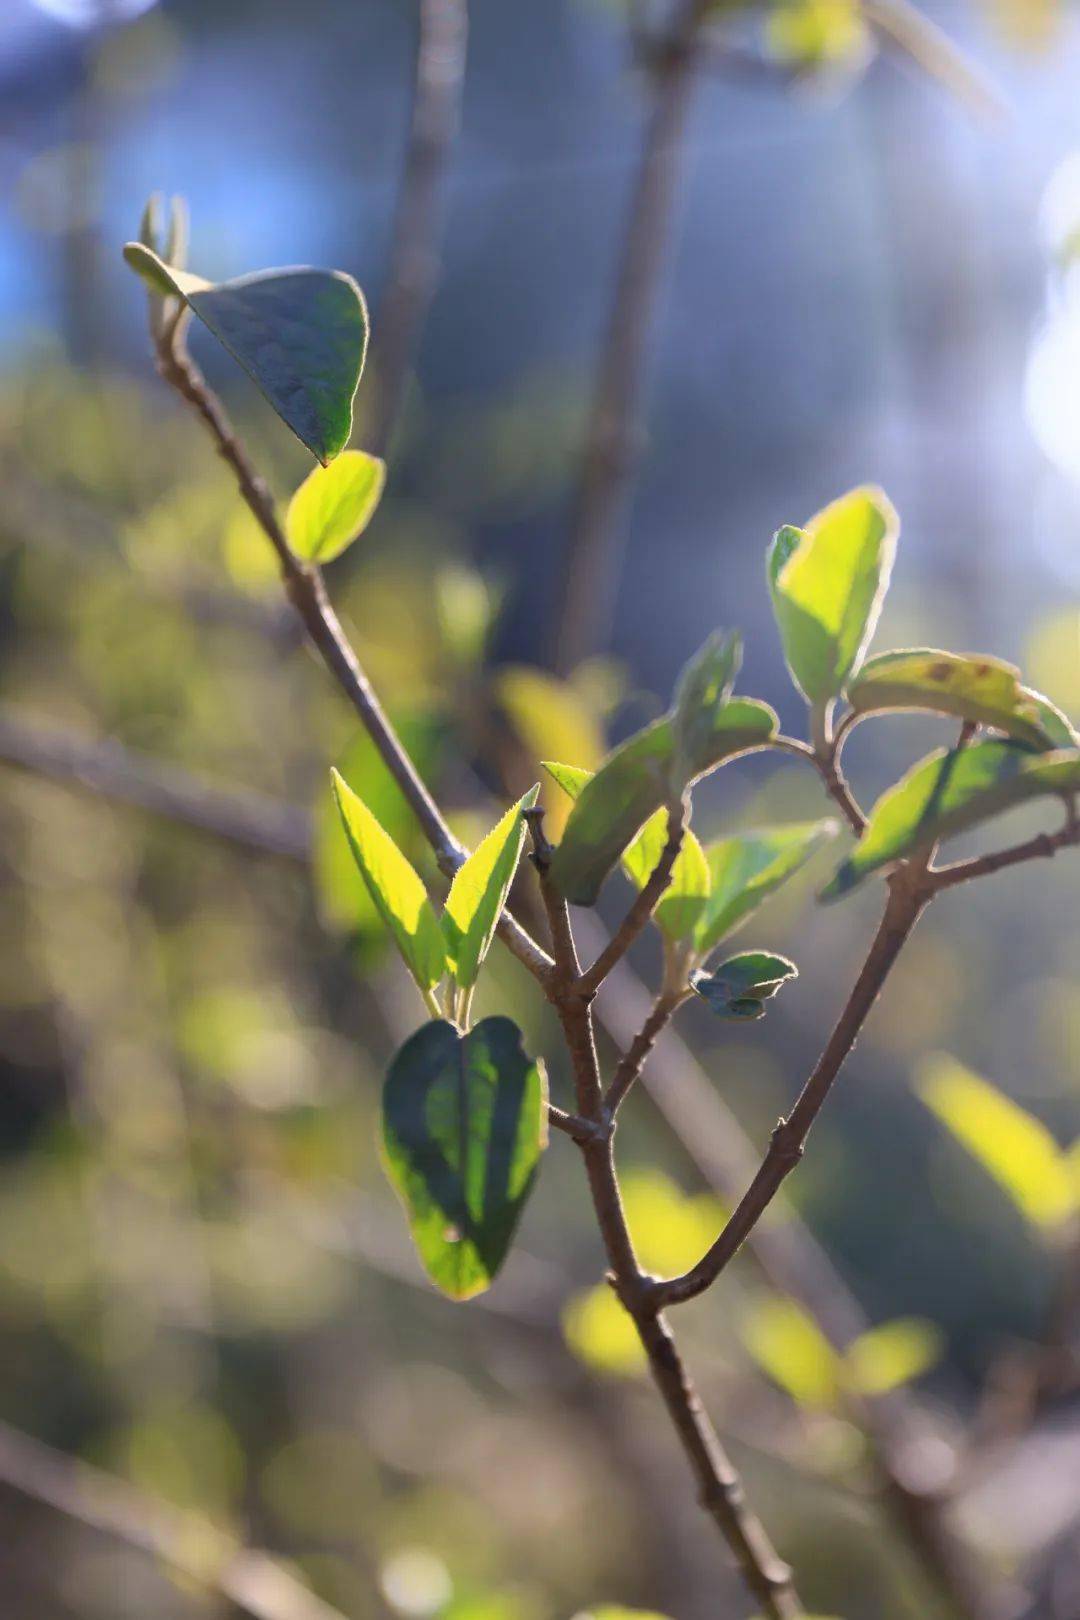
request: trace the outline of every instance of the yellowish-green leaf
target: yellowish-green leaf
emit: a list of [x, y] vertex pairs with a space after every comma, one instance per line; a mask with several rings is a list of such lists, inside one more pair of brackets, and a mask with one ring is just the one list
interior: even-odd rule
[[[680, 850], [673, 867], [671, 882], [653, 915], [658, 925], [671, 940], [685, 939], [697, 922], [709, 891], [709, 869], [701, 845], [690, 829], [685, 828]], [[644, 886], [659, 860], [667, 841], [667, 811], [662, 809], [652, 815], [623, 853], [622, 864], [629, 878], [640, 889]], [[593, 773], [587, 770], [545, 759], [544, 768], [572, 800], [576, 800]]]
[[[596, 710], [576, 686], [545, 671], [522, 665], [501, 667], [494, 676], [495, 697], [532, 761], [550, 758], [576, 760], [591, 774], [606, 753], [605, 735]], [[554, 841], [562, 833], [570, 807], [560, 795], [545, 794], [554, 802], [547, 804], [547, 831]]]
[[361, 799], [336, 770], [332, 772], [333, 789], [352, 852], [378, 911], [392, 934], [421, 992], [426, 994], [439, 984], [448, 967], [440, 924], [418, 874]]
[[793, 679], [809, 702], [823, 705], [839, 695], [849, 677], [858, 669], [874, 630], [889, 581], [899, 529], [899, 519], [884, 492], [871, 486], [854, 490], [827, 506], [802, 528], [780, 528], [768, 552], [768, 578], [784, 652]]
[[1020, 1212], [1037, 1227], [1051, 1228], [1065, 1220], [1077, 1207], [1077, 1195], [1066, 1156], [1044, 1124], [986, 1080], [979, 1077], [950, 1056], [939, 1055], [926, 1063], [917, 1089], [924, 1102], [1010, 1198]]
[[647, 1363], [641, 1342], [631, 1317], [609, 1286], [603, 1283], [573, 1295], [562, 1310], [562, 1328], [567, 1345], [583, 1363], [597, 1371], [618, 1376], [634, 1376], [643, 1371]]
[[742, 1324], [741, 1335], [748, 1351], [761, 1368], [800, 1405], [821, 1408], [832, 1406], [837, 1396], [840, 1365], [838, 1356], [810, 1316], [792, 1300], [772, 1297], [761, 1299]]
[[[934, 649], [920, 648], [885, 653], [868, 660], [848, 688], [846, 696], [853, 709], [861, 714], [885, 710], [924, 710], [952, 715], [979, 725], [999, 730], [1037, 749], [1073, 745], [1069, 725], [1045, 699], [1021, 686], [1019, 671], [1009, 663], [990, 657], [955, 654]], [[1048, 730], [1043, 717], [1049, 718], [1054, 730]]]
[[823, 844], [835, 837], [839, 826], [832, 818], [813, 822], [761, 828], [727, 838], [709, 846], [704, 855], [709, 869], [709, 895], [695, 928], [694, 943], [703, 957], [741, 926], [774, 892], [789, 880]]
[[456, 873], [448, 895], [443, 916], [443, 928], [447, 957], [459, 988], [468, 989], [473, 985], [489, 948], [519, 861], [524, 834], [523, 812], [534, 805], [539, 791], [538, 784], [507, 812]]
[[769, 7], [765, 21], [765, 40], [769, 55], [787, 66], [798, 69], [844, 68], [851, 71], [862, 66], [872, 54], [872, 38], [861, 9], [853, 0], [785, 0], [780, 4]]
[[383, 460], [358, 450], [346, 450], [328, 466], [315, 468], [295, 491], [287, 510], [286, 529], [288, 541], [295, 554], [306, 562], [324, 564], [340, 556], [365, 530], [378, 505], [384, 488], [386, 469]]
[[858, 1393], [868, 1396], [882, 1395], [919, 1377], [940, 1360], [944, 1346], [943, 1336], [936, 1324], [921, 1318], [898, 1318], [876, 1326], [861, 1335], [848, 1347], [844, 1357], [844, 1377]]
[[1080, 750], [1058, 750], [1038, 755], [1013, 742], [985, 741], [961, 749], [939, 750], [922, 760], [875, 802], [860, 842], [820, 895], [827, 901], [842, 896], [871, 873], [923, 847], [976, 826], [1013, 807], [1038, 797], [1070, 794], [1080, 790]]

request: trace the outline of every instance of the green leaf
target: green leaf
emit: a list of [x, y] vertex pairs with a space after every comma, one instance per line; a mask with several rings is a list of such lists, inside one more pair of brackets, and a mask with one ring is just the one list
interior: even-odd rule
[[248, 373], [278, 415], [324, 466], [344, 449], [352, 432], [352, 403], [364, 364], [368, 335], [367, 310], [361, 289], [349, 275], [304, 267], [263, 272], [216, 284], [167, 265], [142, 243], [128, 243], [123, 252], [127, 263], [157, 294], [180, 297]]
[[[678, 940], [686, 937], [695, 925], [709, 891], [709, 871], [701, 845], [691, 830], [686, 827], [679, 853], [674, 864], [670, 884], [654, 913], [654, 920], [669, 939]], [[622, 865], [629, 878], [639, 889], [643, 887], [657, 865], [667, 840], [667, 812], [662, 808], [651, 816], [622, 854]], [[551, 761], [543, 761], [544, 768], [572, 799], [576, 801], [593, 772]]]
[[379, 503], [385, 482], [386, 469], [383, 460], [358, 450], [346, 450], [329, 467], [316, 467], [294, 493], [287, 511], [286, 532], [290, 547], [302, 560], [319, 564], [328, 562], [340, 556], [366, 528]]
[[863, 714], [885, 710], [925, 710], [950, 715], [1003, 732], [1037, 749], [1075, 745], [1069, 726], [1048, 701], [1022, 687], [1018, 670], [1010, 664], [990, 657], [963, 656], [932, 649], [918, 648], [885, 653], [868, 660], [847, 690], [847, 699], [855, 713]]
[[940, 750], [928, 756], [877, 800], [859, 843], [822, 892], [823, 901], [841, 897], [872, 872], [938, 840], [969, 829], [1017, 805], [1040, 796], [1065, 795], [1080, 789], [1080, 750], [1033, 754], [1015, 743], [987, 741], [960, 749]]
[[898, 1318], [865, 1331], [849, 1345], [844, 1356], [844, 1376], [847, 1383], [864, 1396], [880, 1396], [917, 1378], [940, 1360], [944, 1346], [943, 1335], [934, 1323], [921, 1318]]
[[506, 813], [459, 869], [454, 878], [446, 902], [442, 922], [447, 955], [456, 983], [467, 990], [474, 984], [491, 942], [519, 861], [525, 830], [523, 812], [534, 805], [539, 791], [537, 784]]
[[814, 822], [763, 828], [724, 839], [708, 847], [705, 854], [710, 876], [709, 896], [694, 930], [694, 942], [700, 955], [706, 955], [740, 926], [773, 893], [792, 877], [823, 844], [834, 838], [839, 829], [836, 820], [826, 819]]
[[716, 632], [684, 667], [677, 684], [671, 715], [674, 746], [673, 781], [678, 791], [698, 773], [695, 761], [708, 756], [715, 716], [728, 702], [742, 660], [742, 642], [737, 633]]
[[453, 1299], [466, 1299], [488, 1288], [504, 1260], [546, 1143], [547, 1091], [543, 1065], [525, 1055], [520, 1030], [506, 1017], [489, 1017], [464, 1035], [444, 1019], [428, 1022], [398, 1051], [387, 1074], [383, 1097], [383, 1153], [388, 1175], [404, 1206], [420, 1259], [432, 1282]]
[[551, 875], [562, 893], [574, 904], [593, 905], [609, 872], [651, 815], [666, 808], [686, 787], [722, 762], [766, 745], [777, 732], [777, 717], [770, 707], [751, 699], [733, 699], [712, 712], [707, 726], [694, 737], [695, 756], [682, 764], [692, 774], [674, 789], [675, 748], [671, 717], [667, 715], [636, 734], [609, 755], [578, 797], [552, 861]]
[[944, 1053], [926, 1062], [917, 1088], [922, 1100], [1007, 1194], [1022, 1215], [1038, 1227], [1052, 1228], [1066, 1220], [1080, 1205], [1065, 1152], [1058, 1145], [1046, 1126], [1005, 1094]]
[[746, 1349], [762, 1369], [800, 1405], [825, 1408], [834, 1404], [838, 1391], [839, 1358], [812, 1318], [792, 1300], [773, 1297], [760, 1300], [742, 1324], [741, 1335]]
[[784, 957], [760, 951], [752, 951], [733, 956], [713, 971], [697, 970], [690, 975], [690, 987], [707, 1002], [714, 1013], [723, 1018], [749, 1020], [763, 1017], [766, 1010], [764, 1003], [773, 997], [787, 980], [797, 976], [798, 971], [794, 963]]
[[866, 486], [852, 491], [824, 508], [802, 529], [786, 526], [777, 531], [768, 554], [768, 580], [787, 664], [797, 686], [810, 703], [825, 704], [839, 695], [848, 677], [857, 670], [874, 631], [889, 580], [899, 528], [898, 516], [882, 490]]
[[437, 987], [448, 967], [440, 924], [418, 874], [356, 793], [335, 769], [331, 774], [335, 796], [352, 852], [373, 900], [395, 940], [422, 994]]

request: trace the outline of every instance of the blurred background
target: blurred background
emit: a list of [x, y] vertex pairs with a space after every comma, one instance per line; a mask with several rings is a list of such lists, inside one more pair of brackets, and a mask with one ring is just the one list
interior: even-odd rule
[[[595, 0], [471, 0], [463, 84], [453, 34], [436, 55], [443, 124], [409, 146], [421, 7], [396, 0], [5, 0], [0, 10], [0, 1366], [0, 1610], [5, 1620], [334, 1620], [563, 1620], [616, 1603], [694, 1620], [753, 1613], [719, 1559], [613, 1301], [572, 1146], [553, 1142], [515, 1250], [490, 1296], [456, 1308], [425, 1285], [373, 1147], [381, 1072], [420, 1014], [340, 844], [324, 791], [335, 760], [420, 863], [407, 813], [283, 606], [273, 567], [211, 448], [152, 374], [142, 293], [118, 254], [154, 188], [185, 194], [193, 215], [192, 268], [212, 278], [297, 261], [347, 268], [372, 301], [376, 358], [360, 389], [356, 444], [388, 435], [389, 487], [373, 527], [327, 578], [368, 670], [463, 838], [476, 838], [548, 756], [587, 766], [664, 704], [681, 663], [714, 627], [740, 625], [748, 643], [741, 685], [803, 733], [768, 608], [762, 556], [771, 533], [864, 479], [884, 484], [905, 525], [877, 648], [918, 643], [999, 654], [1080, 717], [1080, 35], [1056, 0], [932, 6], [973, 77], [896, 9], [814, 0], [725, 14], [685, 127], [660, 265], [638, 467], [594, 623], [552, 673], [584, 441], [652, 94], [628, 35], [643, 8]], [[1080, 1406], [1076, 1381], [1080, 987], [1075, 855], [945, 896], [911, 943], [760, 1246], [680, 1318], [703, 1390], [761, 1511], [815, 1611], [844, 1620], [1077, 1620], [1080, 1607]], [[828, 855], [747, 929], [743, 942], [792, 954], [802, 975], [760, 1028], [730, 1031], [692, 1008], [619, 1130], [630, 1217], [648, 1266], [671, 1271], [697, 1258], [820, 1049], [871, 935], [881, 897], [872, 884], [839, 909], [813, 905]], [[712, 778], [694, 806], [702, 834], [825, 813], [810, 772], [756, 758]], [[400, 409], [388, 423], [379, 311], [391, 322], [407, 151], [432, 159]], [[282, 498], [310, 465], [229, 360], [196, 334], [192, 345]], [[847, 762], [865, 803], [944, 733], [909, 716], [857, 732]], [[479, 1010], [512, 1010], [568, 1101], [557, 1039], [530, 981], [495, 951]], [[642, 989], [624, 978], [601, 1005], [610, 1038], [626, 1039]], [[926, 1086], [960, 1066], [991, 1088]], [[651, 983], [658, 951], [645, 940], [633, 968]]]

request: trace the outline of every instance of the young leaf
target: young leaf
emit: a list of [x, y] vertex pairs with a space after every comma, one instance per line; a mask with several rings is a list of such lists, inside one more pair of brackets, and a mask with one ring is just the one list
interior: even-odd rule
[[[654, 913], [654, 920], [669, 939], [678, 940], [687, 936], [697, 921], [709, 891], [709, 871], [701, 845], [691, 830], [686, 827], [679, 853], [673, 866], [670, 884]], [[622, 864], [629, 878], [639, 889], [643, 887], [657, 865], [667, 840], [667, 812], [662, 808], [650, 817], [623, 853]], [[543, 761], [544, 767], [571, 799], [576, 800], [593, 772], [551, 761]]]
[[940, 750], [928, 756], [881, 796], [873, 808], [860, 842], [820, 895], [829, 901], [845, 894], [868, 875], [922, 847], [975, 826], [1012, 807], [1039, 796], [1066, 795], [1080, 789], [1080, 750], [1034, 754], [1014, 743], [987, 741], [962, 749]]
[[862, 1334], [849, 1345], [844, 1357], [844, 1379], [861, 1394], [868, 1396], [882, 1395], [918, 1377], [940, 1360], [944, 1346], [943, 1335], [934, 1323], [920, 1318], [898, 1318], [873, 1328]]
[[451, 1298], [467, 1299], [489, 1287], [504, 1259], [546, 1144], [547, 1090], [543, 1065], [525, 1055], [520, 1030], [506, 1017], [489, 1017], [464, 1035], [444, 1019], [428, 1022], [397, 1053], [388, 1072], [383, 1093], [383, 1153], [388, 1175], [404, 1206], [418, 1254], [430, 1279]]
[[677, 684], [671, 715], [675, 750], [674, 765], [674, 780], [678, 791], [697, 773], [694, 761], [707, 757], [715, 715], [728, 701], [742, 659], [742, 642], [737, 633], [716, 632], [704, 645], [685, 667]]
[[127, 244], [123, 253], [128, 264], [157, 294], [180, 297], [248, 373], [278, 415], [324, 466], [344, 449], [352, 431], [352, 403], [364, 364], [368, 335], [367, 310], [361, 289], [349, 275], [303, 267], [259, 273], [216, 284], [167, 265], [151, 250], [138, 242]]
[[847, 690], [848, 703], [859, 714], [885, 710], [925, 710], [951, 715], [1001, 731], [1039, 750], [1072, 745], [1072, 740], [1063, 742], [1059, 726], [1056, 735], [1044, 724], [1044, 714], [1053, 707], [1020, 685], [1019, 670], [1004, 661], [988, 657], [958, 655], [933, 649], [913, 649], [883, 653], [867, 661]]
[[384, 486], [386, 469], [383, 461], [362, 451], [346, 450], [329, 467], [316, 467], [300, 485], [291, 499], [286, 516], [286, 532], [291, 549], [303, 560], [320, 565], [339, 557], [366, 528], [378, 505]]
[[491, 942], [518, 864], [524, 835], [523, 811], [534, 806], [539, 790], [538, 784], [506, 813], [455, 874], [446, 902], [442, 922], [448, 960], [458, 986], [467, 990], [474, 984]]
[[1045, 1125], [1006, 1095], [950, 1057], [942, 1054], [926, 1062], [917, 1088], [923, 1101], [1008, 1195], [1022, 1214], [1036, 1226], [1050, 1228], [1066, 1220], [1080, 1204], [1072, 1182], [1065, 1152], [1058, 1145]]
[[730, 958], [714, 971], [697, 970], [690, 975], [690, 985], [708, 1004], [716, 1015], [724, 1018], [748, 1020], [762, 1018], [766, 1010], [764, 1003], [775, 995], [784, 983], [799, 974], [795, 964], [783, 957], [766, 952], [745, 952]]
[[682, 760], [676, 773], [675, 747], [671, 715], [662, 718], [636, 734], [610, 755], [579, 795], [551, 864], [551, 874], [562, 893], [574, 904], [593, 905], [608, 873], [650, 816], [667, 805], [694, 781], [724, 761], [765, 746], [777, 730], [777, 717], [770, 707], [751, 699], [733, 699], [716, 707], [693, 737], [693, 756]]
[[834, 837], [839, 829], [836, 820], [826, 819], [815, 822], [763, 828], [719, 841], [708, 848], [705, 855], [710, 875], [709, 895], [694, 930], [694, 942], [700, 955], [705, 956], [740, 926], [773, 893], [794, 875], [822, 845]]
[[787, 664], [797, 686], [811, 704], [826, 703], [839, 695], [848, 677], [857, 670], [874, 631], [889, 580], [899, 528], [899, 519], [883, 491], [872, 487], [857, 488], [824, 508], [802, 529], [786, 526], [777, 531], [768, 554], [768, 580]]
[[421, 992], [426, 994], [437, 986], [448, 968], [440, 924], [418, 874], [356, 793], [335, 769], [331, 774], [335, 797], [352, 852], [377, 908], [395, 940]]

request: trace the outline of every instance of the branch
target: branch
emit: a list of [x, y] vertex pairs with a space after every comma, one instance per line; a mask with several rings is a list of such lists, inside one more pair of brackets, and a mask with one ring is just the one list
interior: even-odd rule
[[419, 0], [413, 103], [407, 151], [395, 222], [385, 287], [380, 306], [372, 357], [379, 391], [368, 436], [372, 452], [384, 457], [400, 413], [402, 398], [438, 276], [439, 260], [438, 238], [444, 185], [450, 153], [459, 125], [464, 78], [468, 20], [466, 0]]
[[818, 773], [828, 794], [838, 806], [855, 836], [860, 836], [866, 825], [866, 817], [858, 804], [840, 767], [840, 752], [848, 730], [844, 721], [821, 753], [803, 741], [783, 735], [773, 738], [767, 746], [789, 753], [808, 762]]
[[666, 842], [655, 867], [628, 910], [621, 925], [588, 969], [576, 980], [575, 991], [579, 996], [590, 999], [612, 970], [627, 952], [646, 927], [671, 880], [673, 869], [683, 843], [686, 809], [682, 801], [668, 810]]
[[136, 1549], [179, 1572], [202, 1591], [222, 1599], [253, 1620], [345, 1620], [341, 1612], [316, 1597], [289, 1570], [262, 1551], [240, 1546], [210, 1524], [142, 1495], [122, 1481], [79, 1460], [75, 1460], [10, 1427], [0, 1424], [0, 1483], [64, 1516]]
[[689, 109], [699, 49], [699, 22], [707, 8], [705, 0], [683, 0], [670, 41], [654, 63], [651, 80], [654, 100], [631, 202], [608, 325], [599, 360], [574, 517], [566, 547], [556, 621], [554, 664], [564, 674], [596, 650], [608, 628], [616, 569], [613, 565], [629, 487], [640, 452], [642, 399], [649, 343], [655, 321], [673, 215], [683, 134]]
[[[445, 875], [451, 876], [467, 858], [396, 734], [354, 652], [329, 601], [319, 568], [303, 564], [292, 552], [278, 519], [270, 491], [250, 462], [218, 400], [186, 351], [182, 319], [155, 345], [160, 375], [195, 409], [215, 441], [218, 451], [235, 475], [241, 495], [277, 553], [287, 595], [326, 666], [358, 714], [366, 730], [410, 806]], [[550, 959], [506, 909], [500, 920], [498, 933], [510, 950], [541, 983], [552, 969]]]
[[806, 1138], [887, 977], [926, 903], [925, 892], [909, 882], [902, 871], [893, 878], [883, 917], [855, 985], [821, 1057], [789, 1115], [778, 1123], [761, 1166], [715, 1243], [697, 1265], [683, 1275], [657, 1285], [656, 1296], [662, 1307], [692, 1299], [710, 1287], [759, 1221], [785, 1179], [802, 1157]]
[[1003, 850], [935, 868], [928, 874], [935, 894], [980, 877], [987, 876], [1033, 859], [1053, 857], [1059, 850], [1076, 845], [1080, 840], [1080, 825], [1071, 814], [1065, 825], [1057, 833], [1041, 833], [1023, 843]]
[[639, 1077], [658, 1037], [668, 1024], [685, 997], [683, 991], [664, 990], [656, 999], [647, 1018], [627, 1048], [617, 1066], [604, 1099], [604, 1114], [613, 1120], [623, 1101]]

